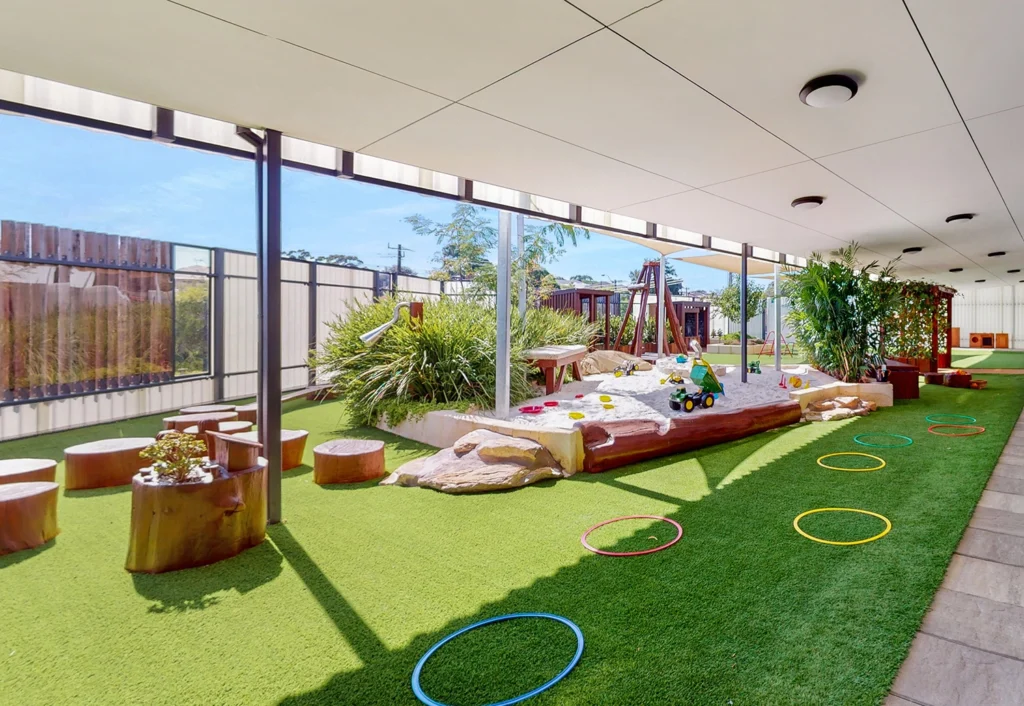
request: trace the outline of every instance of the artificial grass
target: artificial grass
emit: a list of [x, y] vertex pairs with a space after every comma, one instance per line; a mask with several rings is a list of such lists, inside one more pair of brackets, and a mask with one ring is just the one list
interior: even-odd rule
[[1024, 351], [993, 350], [981, 349], [957, 349], [952, 352], [952, 366], [958, 368], [1007, 369], [1019, 369], [1024, 370]]
[[[414, 664], [430, 645], [454, 630], [486, 617], [513, 612], [553, 612], [575, 621], [587, 637], [583, 660], [567, 678], [530, 704], [877, 704], [883, 700], [1024, 401], [1024, 376], [992, 376], [985, 392], [923, 386], [922, 398], [855, 420], [795, 426], [692, 453], [504, 493], [464, 496], [374, 485], [317, 487], [307, 466], [284, 475], [284, 524], [269, 528], [269, 541], [233, 559], [203, 568], [154, 576], [133, 576], [123, 571], [131, 499], [128, 489], [68, 492], [60, 500], [61, 535], [49, 546], [0, 558], [0, 693], [17, 704], [416, 704], [408, 683]], [[435, 699], [464, 706], [506, 698], [535, 686], [565, 666], [575, 645], [568, 629], [538, 620], [489, 626], [447, 645], [428, 663], [423, 682]], [[674, 548], [625, 560], [592, 555], [578, 543], [583, 530], [604, 519], [629, 514], [663, 514], [682, 522], [687, 534]], [[879, 511], [893, 521], [893, 532], [878, 542], [850, 548], [817, 545], [795, 534], [792, 519], [802, 511], [826, 505]], [[340, 403], [286, 405], [285, 427], [310, 429], [306, 463], [316, 442], [340, 435], [387, 438], [388, 468], [430, 449], [374, 431], [348, 427]], [[814, 459], [827, 452], [865, 450], [851, 442], [856, 433], [889, 431], [914, 437], [912, 447], [868, 450], [889, 461], [881, 472], [850, 473], [820, 469]], [[0, 456], [59, 456], [62, 448], [86, 439], [155, 432], [158, 417], [0, 444]], [[621, 551], [649, 546], [669, 533], [665, 523], [620, 523], [594, 533], [596, 545]], [[989, 431], [977, 437], [947, 438], [926, 434], [925, 414], [972, 413]], [[878, 532], [877, 520], [809, 517], [804, 527], [830, 539], [858, 538]]]

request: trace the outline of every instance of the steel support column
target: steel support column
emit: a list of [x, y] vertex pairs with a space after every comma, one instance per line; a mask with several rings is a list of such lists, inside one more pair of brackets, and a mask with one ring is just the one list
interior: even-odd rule
[[[517, 257], [519, 261], [518, 286], [518, 310], [521, 318], [525, 318], [527, 306], [527, 288], [528, 284], [527, 273], [527, 261], [525, 255], [525, 217], [522, 212], [516, 215]], [[519, 198], [519, 207], [528, 210], [530, 206], [530, 194], [520, 191]]]
[[497, 286], [496, 309], [497, 323], [495, 408], [497, 417], [503, 419], [508, 417], [510, 405], [510, 361], [511, 333], [510, 329], [511, 289], [511, 212], [501, 211], [499, 215], [499, 223], [497, 257]]
[[[308, 265], [309, 270], [308, 277], [309, 284], [308, 287], [308, 351], [315, 351], [317, 348], [318, 338], [317, 281], [317, 264], [311, 261]], [[316, 383], [317, 375], [314, 367], [311, 364], [308, 368], [308, 384], [313, 387]]]
[[666, 307], [670, 305], [668, 298], [666, 272], [666, 259], [664, 255], [661, 255], [657, 285], [658, 290], [657, 299], [657, 353], [659, 357], [667, 354], [667, 343], [665, 333], [665, 325]]
[[776, 371], [781, 371], [781, 355], [782, 323], [781, 319], [782, 315], [782, 307], [780, 267], [777, 263], [774, 267], [774, 298], [775, 338], [774, 344], [775, 352], [774, 359]]
[[747, 362], [747, 285], [748, 263], [748, 245], [744, 242], [741, 247], [740, 298], [740, 333], [741, 381], [746, 384], [747, 380], [748, 365]]
[[266, 152], [266, 227], [259, 273], [263, 307], [261, 311], [260, 346], [265, 362], [260, 381], [261, 394], [258, 415], [260, 440], [263, 445], [263, 455], [268, 461], [268, 522], [272, 524], [280, 522], [282, 518], [281, 477], [282, 472], [281, 441], [282, 382], [281, 377], [281, 178], [282, 167], [281, 132], [267, 129], [265, 134]]
[[214, 378], [214, 397], [217, 402], [223, 401], [225, 397], [224, 381], [225, 365], [225, 263], [224, 250], [216, 247], [213, 251], [213, 265], [214, 269], [213, 288], [212, 336], [213, 340], [213, 352], [212, 371]]

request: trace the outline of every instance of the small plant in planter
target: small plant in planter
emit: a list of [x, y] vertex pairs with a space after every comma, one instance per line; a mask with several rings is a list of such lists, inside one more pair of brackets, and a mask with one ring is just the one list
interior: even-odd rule
[[175, 483], [186, 483], [198, 479], [189, 477], [192, 471], [201, 468], [200, 458], [206, 454], [206, 445], [202, 440], [194, 436], [178, 432], [172, 432], [165, 435], [152, 445], [140, 452], [140, 457], [151, 462], [153, 471], [162, 479], [168, 479]]

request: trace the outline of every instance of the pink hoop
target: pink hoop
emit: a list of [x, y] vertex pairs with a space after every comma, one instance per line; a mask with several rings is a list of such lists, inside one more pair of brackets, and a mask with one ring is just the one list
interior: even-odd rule
[[[591, 552], [604, 556], [625, 557], [644, 555], [654, 553], [669, 548], [680, 540], [683, 536], [683, 528], [678, 522], [662, 516], [646, 515], [634, 515], [615, 518], [601, 522], [593, 526], [583, 533], [580, 540], [584, 547]], [[612, 552], [598, 549], [587, 543], [587, 537], [595, 530], [603, 526], [616, 522], [631, 519], [648, 519], [664, 521], [674, 526], [677, 530], [676, 537], [664, 544], [654, 548], [639, 551], [623, 552]]]
[[[942, 424], [934, 424], [928, 428], [927, 431], [935, 435], [950, 437], [962, 437], [978, 435], [986, 431], [985, 427], [970, 425]], [[948, 428], [971, 429], [978, 430], [968, 433], [955, 433], [951, 434], [941, 433], [933, 430], [940, 428], [948, 429]]]

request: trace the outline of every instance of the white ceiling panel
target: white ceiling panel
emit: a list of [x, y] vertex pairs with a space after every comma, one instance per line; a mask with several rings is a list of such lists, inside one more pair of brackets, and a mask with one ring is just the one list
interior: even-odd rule
[[354, 150], [446, 105], [441, 98], [205, 16], [162, 0], [109, 0], [99, 5], [71, 0], [12, 0], [4, 5], [4, 22], [0, 23], [0, 67], [208, 117], [256, 127], [269, 126], [303, 139]]
[[489, 183], [521, 190], [605, 210], [613, 210], [623, 205], [682, 191], [688, 187], [460, 105], [453, 105], [371, 146], [366, 152], [375, 156], [396, 160]]
[[[908, 246], [925, 246], [935, 241], [931, 236], [899, 215], [813, 161], [802, 163], [712, 186], [704, 190], [797, 224], [845, 240], [852, 240], [866, 244], [870, 242], [886, 242], [899, 251]], [[812, 195], [824, 197], [825, 201], [821, 206], [812, 210], [799, 210], [792, 208], [791, 203], [795, 198]]]
[[969, 128], [1018, 225], [1024, 224], [1024, 107], [1015, 110], [1005, 111], [969, 121]]
[[695, 187], [740, 177], [803, 160], [802, 155], [610, 31], [604, 29], [466, 99], [465, 104]]
[[[989, 249], [1007, 249], [1021, 243], [1020, 237], [965, 127], [957, 124], [830, 156], [819, 160], [825, 166], [917, 225], [961, 252], [976, 254]], [[971, 222], [944, 223], [946, 216], [964, 212], [979, 214]]]
[[840, 240], [817, 232], [702, 191], [692, 191], [618, 209], [623, 214], [691, 231], [806, 257], [813, 251], [828, 251], [845, 244]]
[[574, 5], [606, 25], [610, 25], [628, 15], [645, 7], [655, 4], [659, 0], [568, 0]]
[[546, 0], [516, 0], [513, 7], [505, 0], [436, 0], [413, 2], [406, 0], [197, 0], [175, 0], [183, 4], [273, 37], [283, 39], [335, 58], [455, 100], [489, 84], [599, 28], [599, 24], [565, 2]]
[[909, 0], [908, 4], [922, 34], [965, 119], [972, 118], [1024, 105], [1024, 44], [1021, 39], [1024, 28], [1024, 3], [1012, 0]]
[[[665, 0], [616, 24], [615, 29], [810, 157], [817, 157], [956, 122], [958, 115], [902, 3], [891, 0], [788, 0], [784, 3], [755, 0], [726, 4], [716, 0]], [[859, 72], [865, 78], [856, 97], [844, 105], [827, 109], [809, 108], [798, 99], [801, 87], [817, 75], [836, 72]]]

